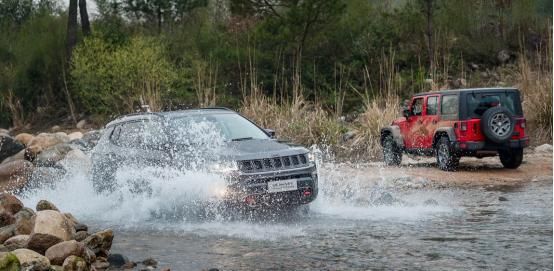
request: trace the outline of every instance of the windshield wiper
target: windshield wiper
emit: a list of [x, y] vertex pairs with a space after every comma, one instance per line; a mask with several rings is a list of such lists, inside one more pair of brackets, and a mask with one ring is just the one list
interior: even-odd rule
[[240, 141], [251, 140], [254, 138], [252, 137], [244, 137], [240, 138], [236, 138], [230, 140], [232, 141]]

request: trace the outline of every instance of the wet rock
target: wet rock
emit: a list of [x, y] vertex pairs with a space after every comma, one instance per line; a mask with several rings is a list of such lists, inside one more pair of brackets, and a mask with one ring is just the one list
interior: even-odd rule
[[538, 146], [534, 149], [536, 153], [547, 154], [552, 154], [553, 152], [553, 146], [550, 144], [544, 144], [539, 146]]
[[505, 197], [501, 196], [497, 199], [500, 201], [507, 201], [509, 200]]
[[58, 134], [41, 133], [35, 137], [30, 141], [28, 146], [26, 152], [27, 157], [32, 158], [36, 157], [42, 151], [59, 144], [69, 142], [69, 137]]
[[0, 191], [8, 191], [13, 189], [17, 189], [23, 187], [28, 181], [33, 171], [34, 167], [31, 162], [24, 160], [16, 160], [11, 162], [0, 164]]
[[97, 257], [96, 256], [94, 252], [88, 248], [85, 247], [85, 252], [84, 250], [83, 258], [89, 265], [95, 262]]
[[85, 254], [85, 249], [86, 251], [85, 245], [81, 243], [74, 240], [65, 241], [52, 246], [45, 251], [45, 256], [50, 260], [51, 264], [62, 265], [65, 259], [70, 256], [74, 256], [83, 257]]
[[43, 254], [49, 247], [61, 242], [71, 240], [74, 234], [74, 229], [69, 220], [62, 214], [56, 211], [50, 210], [45, 210], [43, 211], [38, 211], [33, 218], [33, 229], [30, 235], [28, 246], [28, 248], [36, 251]]
[[34, 160], [35, 165], [40, 166], [50, 167], [55, 166], [55, 164], [65, 158], [68, 153], [76, 148], [73, 145], [66, 143], [62, 144], [59, 144], [42, 151], [40, 154], [38, 154]]
[[21, 133], [16, 136], [15, 135], [15, 139], [21, 143], [26, 146], [31, 142], [34, 137], [34, 136], [28, 133]]
[[132, 261], [130, 261], [126, 263], [122, 266], [122, 269], [128, 270], [126, 269], [132, 269], [136, 267], [137, 265], [138, 264]]
[[91, 235], [84, 240], [83, 243], [97, 255], [101, 254], [105, 254], [106, 252], [110, 250], [112, 244], [113, 238], [113, 231], [110, 229], [106, 229], [108, 230], [101, 231]]
[[21, 266], [19, 260], [15, 254], [6, 252], [0, 252], [0, 270], [11, 271], [17, 271], [21, 270]]
[[380, 196], [373, 200], [373, 205], [378, 205], [376, 206], [385, 205], [391, 205], [400, 203], [400, 201], [393, 197], [392, 194], [391, 194], [387, 192], [382, 192]]
[[71, 223], [74, 228], [76, 224], [79, 224], [78, 220], [70, 213], [64, 213], [64, 215]]
[[15, 223], [15, 217], [11, 214], [5, 211], [1, 211], [0, 214], [0, 227], [3, 227]]
[[26, 188], [31, 189], [35, 189], [47, 186], [51, 186], [55, 184], [63, 177], [66, 172], [63, 168], [49, 167], [36, 167], [31, 176], [31, 177], [26, 186]]
[[17, 235], [10, 238], [4, 242], [4, 245], [10, 248], [11, 250], [23, 248], [26, 248], [29, 238], [29, 235]]
[[68, 134], [68, 135], [70, 143], [71, 141], [81, 139], [83, 137], [83, 133], [79, 132], [75, 132]]
[[157, 267], [158, 262], [152, 258], [148, 258], [148, 259], [143, 260], [141, 263], [145, 266]]
[[18, 160], [24, 160], [25, 158], [25, 150], [22, 150], [16, 154], [9, 157], [3, 160], [2, 163], [7, 163]]
[[27, 235], [31, 233], [33, 226], [32, 218], [35, 214], [35, 213], [32, 209], [25, 207], [23, 209], [18, 212], [15, 216], [16, 221], [15, 222], [15, 233], [20, 235], [22, 234]]
[[110, 267], [119, 268], [123, 267], [125, 264], [129, 262], [128, 258], [126, 256], [119, 254], [112, 254], [108, 256], [107, 261], [110, 265]]
[[89, 269], [85, 261], [81, 257], [75, 256], [69, 256], [64, 260], [63, 265], [63, 270], [66, 271], [88, 271]]
[[4, 134], [5, 135], [0, 135], [0, 161], [2, 161], [7, 158], [16, 154], [25, 148], [25, 146], [18, 141], [8, 135]]
[[82, 138], [83, 141], [86, 142], [87, 146], [91, 147], [91, 148], [96, 145], [102, 134], [102, 130], [97, 130], [93, 131], [90, 131], [84, 134]]
[[0, 211], [5, 211], [8, 213], [13, 215], [17, 213], [23, 208], [23, 204], [18, 198], [11, 194], [7, 193], [1, 193], [0, 196]]
[[80, 232], [82, 231], [87, 232], [88, 230], [88, 226], [84, 224], [80, 223], [76, 223], [74, 226], [76, 232]]
[[68, 170], [72, 168], [78, 168], [83, 170], [84, 171], [88, 171], [88, 170], [91, 166], [91, 161], [89, 157], [82, 151], [78, 149], [75, 149], [68, 152], [63, 160], [61, 160], [59, 164], [64, 168]]
[[437, 206], [439, 205], [437, 201], [433, 199], [429, 199], [423, 202], [425, 203], [422, 203], [426, 206]]
[[23, 270], [46, 271], [50, 269], [50, 263], [48, 259], [44, 256], [34, 251], [27, 249], [17, 249], [12, 252], [18, 259], [20, 263]]
[[41, 200], [37, 203], [36, 207], [36, 211], [51, 210], [58, 211], [59, 213], [59, 209], [52, 203], [46, 200]]
[[110, 265], [105, 258], [97, 258], [95, 262], [91, 265], [97, 270], [104, 270], [110, 267]]
[[15, 226], [13, 223], [12, 225], [10, 225], [0, 228], [0, 243], [3, 243], [10, 238], [16, 235]]
[[84, 119], [80, 120], [78, 123], [77, 121], [76, 128], [81, 129], [83, 129], [84, 128], [86, 124], [86, 120]]
[[82, 241], [86, 239], [89, 235], [88, 232], [84, 231], [77, 231], [75, 235], [74, 234], [74, 239], [78, 241]]

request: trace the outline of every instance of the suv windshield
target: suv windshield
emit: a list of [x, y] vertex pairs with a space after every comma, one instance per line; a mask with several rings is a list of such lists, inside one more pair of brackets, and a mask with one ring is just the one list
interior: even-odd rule
[[[169, 123], [169, 130], [172, 138], [177, 142], [189, 139], [183, 139], [183, 134], [194, 134], [195, 131], [190, 131], [193, 130], [201, 130], [205, 129], [213, 131], [215, 130], [224, 141], [233, 141], [257, 139], [269, 139], [269, 136], [263, 131], [248, 120], [237, 114], [227, 113], [222, 114], [198, 115], [194, 115], [171, 119]], [[203, 131], [196, 131], [199, 135]]]
[[518, 97], [517, 93], [513, 92], [500, 92], [498, 93], [475, 93], [467, 95], [467, 104], [468, 114], [470, 118], [480, 118], [487, 109], [498, 106], [502, 106], [508, 109], [512, 114], [517, 115], [521, 115], [521, 109], [518, 102]]

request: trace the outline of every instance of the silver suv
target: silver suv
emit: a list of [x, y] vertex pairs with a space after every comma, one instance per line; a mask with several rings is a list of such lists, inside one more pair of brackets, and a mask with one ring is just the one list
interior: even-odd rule
[[115, 189], [115, 173], [122, 165], [132, 165], [136, 167], [151, 166], [168, 166], [179, 169], [195, 169], [202, 168], [224, 174], [226, 189], [224, 195], [224, 202], [254, 207], [267, 205], [294, 206], [311, 203], [318, 195], [318, 177], [315, 163], [309, 151], [304, 147], [276, 140], [274, 130], [264, 129], [234, 111], [224, 108], [204, 108], [199, 109], [154, 113], [140, 113], [122, 116], [106, 125], [104, 132], [92, 154], [92, 170], [91, 174], [95, 188], [99, 191]]

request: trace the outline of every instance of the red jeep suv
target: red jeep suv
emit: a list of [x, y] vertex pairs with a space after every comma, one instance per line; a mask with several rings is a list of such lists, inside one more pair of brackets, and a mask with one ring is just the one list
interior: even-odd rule
[[436, 156], [438, 167], [443, 170], [456, 170], [461, 156], [471, 156], [479, 158], [499, 155], [501, 162], [505, 168], [515, 169], [521, 165], [523, 157], [523, 148], [528, 146], [529, 140], [525, 132], [526, 121], [523, 115], [519, 90], [512, 88], [482, 88], [478, 89], [465, 89], [423, 93], [414, 95], [403, 112], [403, 117], [393, 121], [390, 126], [381, 129], [381, 144], [383, 148], [384, 160], [387, 165], [400, 165], [403, 152], [411, 154], [429, 156]]

